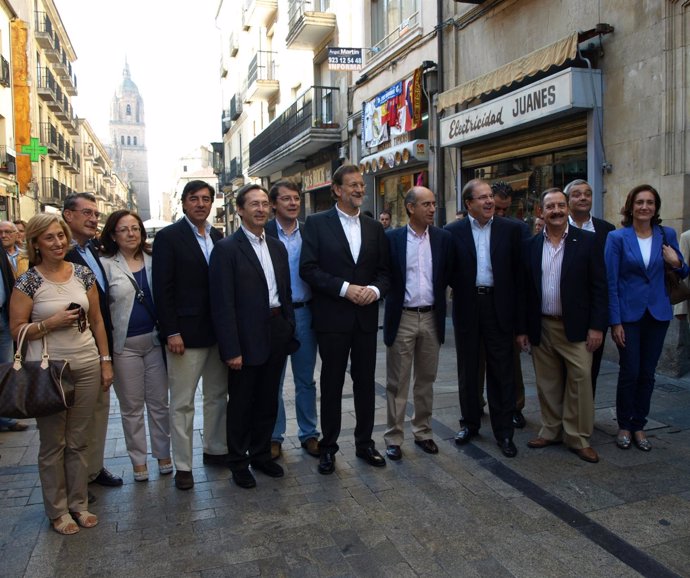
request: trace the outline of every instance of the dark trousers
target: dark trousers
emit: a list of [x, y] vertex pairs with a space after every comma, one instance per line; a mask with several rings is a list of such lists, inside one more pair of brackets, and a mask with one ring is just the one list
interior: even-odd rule
[[593, 353], [592, 367], [591, 372], [592, 390], [593, 398], [595, 397], [596, 389], [596, 383], [599, 373], [602, 359], [604, 351], [604, 346], [606, 338], [608, 328], [605, 328], [603, 332], [602, 343]]
[[267, 361], [260, 365], [245, 365], [239, 370], [228, 370], [227, 437], [228, 450], [231, 470], [236, 471], [244, 469], [252, 462], [264, 462], [270, 460], [270, 447], [271, 437], [277, 414], [279, 385], [283, 367], [287, 358], [286, 347], [292, 331], [290, 323], [281, 316], [271, 318], [271, 352]]
[[657, 321], [651, 315], [646, 311], [641, 320], [633, 323], [623, 323], [626, 347], [619, 349], [619, 372], [616, 403], [617, 419], [620, 429], [634, 432], [643, 430], [647, 421], [655, 379], [655, 370], [662, 351], [666, 333], [669, 325], [669, 321]]
[[515, 388], [513, 377], [513, 331], [503, 331], [498, 323], [492, 295], [478, 295], [476, 304], [477, 308], [476, 325], [467, 329], [465, 320], [454, 320], [459, 388], [460, 405], [464, 423], [473, 433], [478, 432], [481, 425], [481, 412], [479, 390], [480, 362], [480, 347], [483, 346], [486, 360], [486, 371], [487, 393], [492, 427], [495, 437], [500, 440], [513, 437], [512, 417], [516, 409]]
[[372, 434], [374, 424], [375, 392], [374, 388], [377, 340], [377, 332], [363, 332], [358, 328], [348, 333], [334, 333], [318, 332], [317, 339], [322, 362], [320, 379], [321, 401], [321, 420], [322, 438], [319, 444], [322, 452], [328, 451], [336, 452], [338, 448], [337, 441], [341, 430], [342, 394], [348, 359], [350, 358], [356, 421], [354, 436], [356, 449], [365, 449], [374, 445]]

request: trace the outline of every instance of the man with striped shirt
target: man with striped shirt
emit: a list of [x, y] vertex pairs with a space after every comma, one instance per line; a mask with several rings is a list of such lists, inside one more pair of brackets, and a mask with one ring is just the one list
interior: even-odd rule
[[599, 460], [597, 453], [589, 444], [594, 418], [591, 374], [592, 352], [600, 346], [608, 318], [607, 311], [608, 306], [606, 276], [602, 250], [593, 233], [568, 225], [568, 201], [561, 189], [547, 189], [541, 196], [542, 213], [545, 221], [544, 232], [526, 241], [523, 253], [525, 272], [522, 288], [521, 310], [518, 319], [518, 343], [525, 352], [531, 346], [541, 410], [542, 426], [538, 436], [527, 443], [529, 447], [538, 449], [563, 442], [584, 461], [595, 463]]

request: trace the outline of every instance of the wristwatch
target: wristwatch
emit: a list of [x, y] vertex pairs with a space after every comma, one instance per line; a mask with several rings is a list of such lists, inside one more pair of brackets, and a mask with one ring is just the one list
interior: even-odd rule
[[100, 361], [103, 362], [109, 361], [112, 362], [112, 357], [109, 355], [101, 355], [100, 357]]

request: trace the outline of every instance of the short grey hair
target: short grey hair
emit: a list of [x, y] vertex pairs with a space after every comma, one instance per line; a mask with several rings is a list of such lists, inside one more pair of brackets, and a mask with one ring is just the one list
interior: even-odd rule
[[566, 198], [569, 199], [570, 190], [574, 187], [580, 185], [586, 185], [592, 188], [590, 184], [586, 180], [582, 179], [575, 179], [567, 184], [564, 188], [562, 192], [566, 195]]

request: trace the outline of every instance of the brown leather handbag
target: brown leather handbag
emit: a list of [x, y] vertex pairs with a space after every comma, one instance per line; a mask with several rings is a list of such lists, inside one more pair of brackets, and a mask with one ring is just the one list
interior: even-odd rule
[[20, 329], [17, 351], [12, 362], [0, 364], [0, 416], [12, 418], [33, 418], [47, 416], [64, 411], [74, 405], [75, 389], [68, 361], [63, 360], [53, 360], [48, 355], [46, 336], [42, 338], [43, 347], [41, 361], [24, 361], [25, 351], [24, 342], [29, 329], [33, 324], [28, 323]]
[[[690, 299], [690, 287], [684, 283], [668, 263], [664, 262], [665, 280], [666, 290], [672, 305], [674, 305]], [[663, 227], [660, 227], [662, 235], [662, 241], [664, 245], [668, 245], [666, 235]]]

